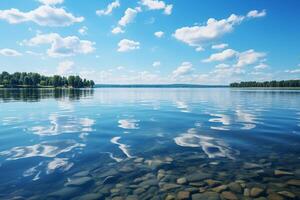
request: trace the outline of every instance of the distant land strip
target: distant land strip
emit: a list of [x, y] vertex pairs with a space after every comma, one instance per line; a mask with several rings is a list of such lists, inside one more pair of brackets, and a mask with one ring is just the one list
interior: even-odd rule
[[236, 87], [241, 88], [250, 87], [254, 87], [271, 88], [300, 88], [300, 79], [298, 80], [287, 80], [275, 81], [277, 80], [269, 81], [260, 82], [252, 81], [242, 82], [236, 83], [238, 82], [232, 83], [230, 85], [230, 87]]
[[225, 88], [230, 87], [227, 85], [207, 85], [189, 84], [97, 84], [96, 83], [95, 88]]
[[28, 72], [30, 73], [24, 72], [16, 72], [12, 74], [8, 74], [10, 73], [4, 71], [0, 75], [0, 88], [93, 88], [95, 84], [93, 80], [88, 80], [80, 78], [82, 77], [76, 76], [70, 76], [66, 77], [57, 75], [49, 76], [39, 75], [41, 74], [36, 73]]

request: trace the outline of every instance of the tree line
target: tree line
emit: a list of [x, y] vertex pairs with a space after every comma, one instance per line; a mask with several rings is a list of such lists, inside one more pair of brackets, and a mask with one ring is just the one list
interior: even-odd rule
[[46, 76], [36, 73], [16, 72], [10, 75], [9, 73], [4, 71], [0, 75], [0, 85], [3, 87], [60, 87], [81, 88], [93, 88], [95, 84], [93, 80], [88, 80], [80, 78], [82, 77], [76, 76], [70, 76], [66, 77], [57, 75], [51, 76]]
[[300, 80], [286, 80], [276, 81], [274, 80], [272, 81], [259, 82], [253, 81], [244, 82], [236, 83], [238, 82], [232, 83], [230, 85], [230, 87], [300, 87]]

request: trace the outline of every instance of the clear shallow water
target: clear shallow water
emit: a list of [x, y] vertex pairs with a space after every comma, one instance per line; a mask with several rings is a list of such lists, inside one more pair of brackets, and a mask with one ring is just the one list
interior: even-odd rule
[[[188, 196], [193, 199], [225, 198], [228, 193], [235, 195], [238, 199], [265, 198], [273, 199], [278, 198], [287, 199], [288, 194], [297, 200], [300, 196], [300, 91], [286, 90], [244, 90], [224, 88], [198, 89], [115, 89], [108, 88], [103, 89], [68, 91], [38, 90], [0, 90], [0, 199], [16, 198], [49, 199], [109, 199], [121, 197], [135, 199], [162, 199], [174, 197], [179, 198], [183, 191], [188, 191]], [[247, 194], [255, 187], [264, 190], [257, 195]], [[219, 185], [224, 186], [222, 190], [216, 191]], [[235, 185], [235, 189], [230, 186]]]

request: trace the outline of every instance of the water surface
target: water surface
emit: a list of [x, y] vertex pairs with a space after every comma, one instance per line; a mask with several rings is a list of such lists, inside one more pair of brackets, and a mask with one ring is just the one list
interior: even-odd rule
[[[285, 199], [293, 193], [295, 199], [300, 198], [300, 90], [250, 90], [223, 88], [184, 88], [180, 89], [148, 88], [104, 88], [91, 90], [16, 90], [0, 89], [0, 199], [7, 199], [106, 199], [130, 197], [132, 199], [162, 199], [180, 196], [180, 191], [188, 191], [189, 198], [198, 199], [210, 197], [215, 199], [224, 198], [226, 192], [233, 194], [239, 199], [279, 197]], [[263, 190], [256, 196], [246, 194], [254, 188]], [[227, 186], [238, 184], [241, 190]], [[216, 191], [219, 186], [225, 185], [226, 189]]]

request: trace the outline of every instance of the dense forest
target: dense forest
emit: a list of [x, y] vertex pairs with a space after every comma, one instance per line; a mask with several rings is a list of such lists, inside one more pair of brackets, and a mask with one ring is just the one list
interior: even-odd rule
[[19, 87], [53, 87], [57, 88], [59, 87], [80, 88], [90, 88], [94, 87], [95, 84], [93, 80], [89, 80], [83, 79], [78, 76], [73, 76], [65, 77], [57, 75], [51, 76], [46, 76], [36, 73], [16, 72], [12, 74], [10, 74], [7, 72], [2, 72], [0, 75], [0, 86], [3, 87], [12, 87], [10, 88]]
[[269, 81], [261, 82], [251, 81], [247, 82], [233, 83], [230, 84], [230, 87], [300, 87], [300, 80], [287, 80], [277, 81], [273, 80], [275, 81]]

